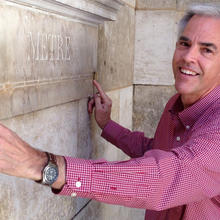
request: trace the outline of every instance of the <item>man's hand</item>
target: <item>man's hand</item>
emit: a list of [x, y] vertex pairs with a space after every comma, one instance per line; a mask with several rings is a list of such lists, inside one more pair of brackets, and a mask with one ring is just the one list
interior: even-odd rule
[[97, 123], [101, 129], [103, 129], [111, 119], [110, 117], [111, 113], [112, 100], [110, 99], [102, 89], [99, 83], [94, 80], [93, 83], [96, 88], [97, 88], [98, 92], [98, 93], [94, 95], [94, 96], [88, 103], [88, 112], [91, 114], [93, 111], [94, 106], [95, 108], [95, 118]]
[[39, 171], [38, 173], [37, 167], [42, 167], [44, 163], [45, 164], [47, 160], [46, 155], [42, 152], [33, 148], [16, 135], [17, 134], [12, 131], [4, 126], [0, 124], [0, 172], [9, 175], [31, 179], [36, 180], [41, 178], [40, 173]]
[[[15, 133], [3, 125], [0, 124], [0, 172], [8, 175], [25, 178], [33, 180], [40, 180], [42, 177], [42, 170], [47, 163], [47, 158], [46, 153], [39, 150], [35, 149], [25, 142]], [[56, 155], [59, 169], [59, 176], [57, 181], [53, 185], [54, 188], [61, 188], [65, 183], [65, 162], [63, 156], [57, 156]]]

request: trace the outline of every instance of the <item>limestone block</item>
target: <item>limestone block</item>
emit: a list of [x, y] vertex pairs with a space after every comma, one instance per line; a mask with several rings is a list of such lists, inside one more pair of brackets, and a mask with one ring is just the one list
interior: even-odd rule
[[145, 210], [143, 209], [127, 208], [127, 207], [112, 205], [102, 203], [95, 201], [91, 201], [80, 213], [74, 220], [88, 220], [88, 216], [89, 216], [89, 220], [110, 220], [114, 219], [117, 220], [121, 219], [128, 220], [143, 220], [145, 215]]
[[134, 76], [134, 83], [137, 84], [164, 85], [173, 85], [174, 81], [172, 71], [172, 61], [173, 53], [175, 48], [177, 27], [176, 22], [177, 16], [175, 11], [166, 11], [161, 10], [157, 11], [136, 11], [136, 28], [135, 53]]
[[76, 155], [77, 142], [78, 122], [78, 102], [75, 102], [63, 105], [62, 105], [31, 113], [5, 120], [1, 120], [4, 124], [13, 130], [26, 141], [33, 146], [44, 150], [51, 151], [55, 153], [63, 155], [67, 155], [71, 154], [72, 156]]
[[187, 9], [190, 4], [195, 3], [218, 3], [219, 5], [220, 1], [218, 0], [177, 0], [177, 9], [179, 10], [183, 10]]
[[77, 23], [67, 18], [51, 15], [35, 10], [30, 10], [20, 7], [6, 5], [1, 2], [0, 7], [1, 18], [0, 23], [0, 100], [7, 104], [1, 112], [0, 119], [6, 118], [25, 113], [87, 97], [92, 92], [91, 81], [93, 72], [96, 70], [97, 60], [97, 38], [98, 31], [96, 27]]
[[170, 97], [174, 94], [175, 94], [175, 90], [173, 86], [148, 86], [136, 85], [134, 89], [134, 95], [133, 126], [133, 130], [135, 130], [145, 132], [146, 137], [153, 137], [158, 123], [165, 106]]
[[136, 7], [138, 10], [151, 9], [176, 9], [176, 0], [156, 0], [158, 1], [150, 0], [137, 0], [136, 3]]
[[82, 158], [90, 158], [92, 153], [91, 142], [91, 130], [90, 132], [91, 121], [89, 116], [87, 112], [87, 99], [83, 99], [79, 101], [78, 114], [78, 127], [77, 131], [78, 135], [77, 141], [78, 139], [77, 148], [77, 157]]
[[[67, 155], [75, 157], [81, 157], [88, 158], [91, 153], [90, 134], [89, 123], [86, 105], [87, 101], [88, 100], [84, 99], [79, 101], [53, 107], [5, 120], [0, 121], [13, 130], [27, 142], [31, 144], [34, 147], [61, 155]], [[18, 178], [5, 176], [1, 174], [0, 182], [1, 188], [6, 188], [0, 192], [0, 198], [6, 197], [6, 200], [0, 208], [0, 219], [18, 220], [22, 219], [27, 220], [31, 219], [35, 220], [40, 219], [44, 220], [53, 219], [60, 219], [69, 220], [89, 201], [86, 199], [74, 199], [67, 197], [56, 196], [52, 194], [49, 188], [40, 185], [27, 180], [23, 180]], [[46, 209], [54, 210], [48, 213], [48, 215], [45, 215]], [[5, 207], [9, 202], [10, 204], [7, 209]], [[6, 184], [10, 187], [5, 187]]]
[[179, 36], [179, 23], [182, 18], [184, 15], [184, 11], [177, 11], [177, 36]]
[[119, 119], [119, 123], [123, 126], [129, 129], [132, 129], [132, 121], [133, 103], [133, 86], [129, 86], [131, 87], [125, 87], [127, 88], [120, 89], [120, 98]]
[[99, 28], [98, 54], [98, 73], [97, 78], [105, 90], [108, 91], [114, 89], [125, 87], [132, 84], [133, 80], [133, 68], [134, 46], [134, 33], [135, 17], [135, 13], [134, 9], [125, 5], [126, 6], [122, 7], [117, 17], [117, 21], [113, 22], [106, 22], [104, 26], [102, 24]]

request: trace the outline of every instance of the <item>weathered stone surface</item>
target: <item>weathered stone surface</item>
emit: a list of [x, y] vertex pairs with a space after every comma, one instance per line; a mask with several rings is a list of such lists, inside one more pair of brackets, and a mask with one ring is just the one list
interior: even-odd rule
[[164, 85], [173, 85], [174, 81], [172, 71], [172, 60], [173, 54], [175, 47], [177, 26], [176, 21], [177, 16], [175, 11], [160, 11], [136, 11], [136, 28], [135, 53], [134, 76], [134, 83], [137, 84]]
[[130, 6], [135, 8], [136, 4], [136, 0], [122, 0], [124, 3], [129, 5]]
[[[20, 82], [38, 80], [44, 80], [64, 78], [92, 74], [96, 66], [97, 33], [97, 29], [94, 27], [77, 23], [64, 18], [59, 18], [55, 16], [42, 13], [38, 11], [33, 11], [11, 6], [0, 5], [0, 12], [2, 16], [1, 23], [1, 39], [0, 43], [1, 49], [1, 65], [4, 69], [1, 73], [1, 83], [10, 82]], [[10, 21], [13, 16], [13, 22]]]
[[10, 5], [16, 5], [23, 6], [40, 10], [51, 14], [55, 14], [59, 16], [63, 16], [70, 19], [74, 19], [74, 21], [95, 26], [102, 23], [107, 20], [116, 20], [118, 10], [123, 6], [123, 1], [121, 0], [83, 0], [78, 0], [74, 1], [70, 0], [58, 0], [54, 1], [48, 0], [33, 1], [27, 0], [4, 0], [3, 3]]
[[135, 13], [133, 8], [125, 6], [120, 11], [117, 17], [117, 21], [113, 22], [106, 22], [104, 26], [100, 26], [99, 30], [98, 53], [98, 73], [97, 78], [103, 87], [107, 91], [127, 86], [132, 85], [133, 79], [133, 68], [134, 46], [134, 37], [135, 17]]
[[195, 3], [218, 3], [219, 5], [220, 1], [218, 0], [177, 0], [177, 9], [179, 10], [183, 10], [187, 9], [190, 4]]
[[[57, 106], [25, 115], [2, 121], [6, 126], [12, 129], [27, 142], [37, 148], [57, 154], [62, 155], [67, 155], [75, 157], [79, 157], [88, 158], [91, 153], [91, 147], [89, 123], [86, 105], [88, 100], [84, 99], [79, 101]], [[69, 197], [64, 197], [56, 196], [51, 193], [49, 188], [33, 183], [30, 181], [2, 175], [0, 183], [2, 189], [6, 183], [7, 186], [13, 184], [13, 186], [6, 189], [5, 193], [8, 200], [4, 203], [6, 207], [7, 201], [11, 204], [8, 208], [3, 210], [4, 206], [3, 204], [0, 210], [0, 219], [18, 220], [21, 219], [61, 219], [68, 220], [87, 203], [88, 199], [73, 199]], [[52, 211], [46, 217], [44, 212], [48, 208]], [[8, 218], [1, 218], [4, 216], [8, 216]], [[1, 193], [0, 197], [4, 195]], [[14, 203], [10, 201], [17, 201]]]
[[86, 208], [73, 220], [88, 220], [88, 216], [89, 216], [89, 220], [113, 220], [111, 219], [117, 220], [121, 219], [126, 220], [143, 220], [145, 215], [145, 210], [141, 209], [127, 208], [127, 207], [112, 205], [101, 203], [95, 201], [91, 201], [88, 206], [84, 207]]
[[96, 70], [97, 60], [97, 36], [98, 32], [96, 27], [85, 25], [71, 21], [68, 19], [63, 18], [37, 11], [32, 11], [13, 6], [7, 6], [0, 2], [0, 11], [1, 15], [0, 24], [0, 47], [1, 51], [0, 56], [0, 101], [6, 104], [0, 112], [0, 119], [30, 112], [55, 105], [72, 101], [87, 97], [91, 93], [92, 89], [91, 85], [92, 73]]
[[132, 129], [132, 121], [133, 103], [133, 86], [131, 86], [126, 88], [120, 89], [120, 94], [119, 113], [119, 123], [123, 126], [129, 129]]
[[12, 181], [7, 183], [7, 182], [4, 181], [4, 176], [2, 175], [0, 179], [1, 190], [0, 197], [0, 219], [4, 219], [11, 220], [13, 219], [13, 213], [15, 213], [16, 207], [16, 201], [13, 199], [12, 199], [14, 195], [14, 186]]
[[133, 130], [135, 130], [145, 132], [146, 137], [153, 137], [158, 123], [165, 106], [170, 97], [174, 94], [175, 94], [175, 90], [173, 86], [146, 86], [136, 85], [134, 88], [134, 98], [133, 119]]
[[52, 106], [60, 104], [65, 103], [85, 97], [92, 93], [92, 84], [91, 79], [86, 79], [82, 80], [67, 80], [56, 83], [38, 85], [23, 87], [19, 87], [15, 89], [10, 90], [6, 89], [0, 91], [0, 101], [4, 104], [0, 110], [0, 119], [4, 119], [23, 114], [46, 108]]
[[156, 0], [137, 0], [136, 3], [136, 7], [138, 10], [151, 9], [176, 9], [176, 0], [160, 0], [154, 1]]
[[77, 153], [76, 156], [80, 158], [90, 158], [92, 153], [91, 140], [91, 130], [90, 132], [91, 121], [87, 111], [87, 105], [88, 99], [83, 99], [79, 101], [78, 114], [78, 127], [77, 131], [78, 135], [77, 149]]

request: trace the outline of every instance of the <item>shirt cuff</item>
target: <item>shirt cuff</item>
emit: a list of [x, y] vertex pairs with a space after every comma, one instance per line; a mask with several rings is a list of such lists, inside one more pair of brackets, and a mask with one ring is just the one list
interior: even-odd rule
[[92, 167], [91, 162], [90, 160], [81, 159], [68, 157], [65, 157], [66, 163], [66, 182], [62, 189], [58, 190], [52, 189], [52, 192], [56, 194], [63, 195], [86, 197], [88, 197], [88, 194], [90, 194], [91, 180]]

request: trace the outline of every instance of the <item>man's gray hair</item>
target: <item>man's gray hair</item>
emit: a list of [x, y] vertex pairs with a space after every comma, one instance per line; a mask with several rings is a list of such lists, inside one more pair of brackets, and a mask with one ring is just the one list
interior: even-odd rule
[[220, 19], [220, 3], [200, 3], [202, 4], [197, 3], [196, 4], [192, 4], [188, 9], [182, 19], [180, 20], [179, 24], [178, 35], [179, 38], [182, 33], [183, 33], [184, 29], [191, 18], [195, 15], [202, 15], [206, 16], [219, 17]]

